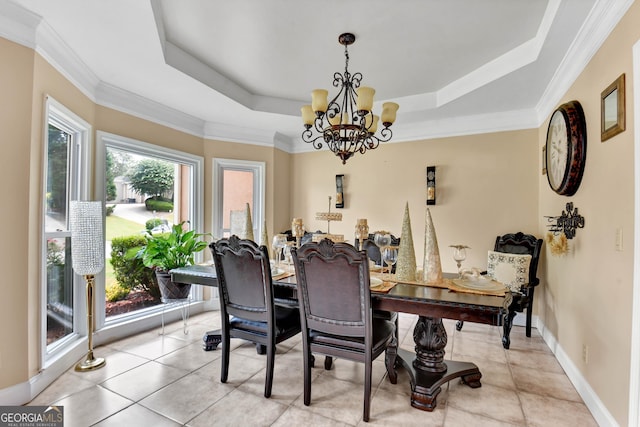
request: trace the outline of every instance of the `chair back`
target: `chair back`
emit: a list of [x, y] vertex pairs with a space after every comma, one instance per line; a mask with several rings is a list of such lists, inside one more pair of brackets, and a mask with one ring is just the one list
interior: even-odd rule
[[292, 254], [295, 266], [300, 308], [303, 313], [301, 319], [303, 331], [309, 329], [328, 334], [357, 337], [365, 337], [365, 342], [371, 338], [371, 319], [368, 257], [364, 251], [359, 252], [349, 243], [336, 243], [326, 238], [320, 242], [311, 242], [298, 249], [292, 247]]
[[[381, 248], [378, 247], [375, 243], [375, 232], [369, 234], [367, 238], [363, 240], [362, 245], [363, 250], [365, 250], [370, 260], [374, 261], [375, 265], [383, 265], [382, 260]], [[391, 234], [391, 246], [400, 246], [400, 238], [395, 236]], [[359, 246], [359, 240], [357, 239], [355, 240], [356, 246]], [[392, 268], [392, 272], [395, 272], [395, 263]]]
[[235, 234], [230, 237], [209, 244], [213, 256], [218, 282], [218, 286], [223, 314], [236, 316], [244, 319], [261, 322], [274, 321], [273, 306], [272, 278], [268, 254], [266, 246], [258, 246], [254, 241], [238, 238]]
[[531, 254], [531, 260], [529, 268], [529, 284], [533, 286], [537, 285], [540, 281], [537, 277], [537, 268], [542, 245], [542, 239], [539, 239], [532, 235], [525, 234], [520, 232], [501, 235], [503, 236], [497, 236], [494, 248], [495, 252], [509, 253], [522, 255]]

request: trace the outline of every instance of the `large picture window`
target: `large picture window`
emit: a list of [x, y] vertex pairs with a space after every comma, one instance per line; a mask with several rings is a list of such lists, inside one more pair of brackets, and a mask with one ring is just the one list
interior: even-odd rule
[[[202, 158], [151, 144], [103, 132], [97, 132], [96, 164], [100, 166], [96, 179], [96, 195], [104, 200], [106, 205], [105, 232], [106, 245], [105, 256], [105, 273], [96, 293], [97, 326], [118, 330], [113, 337], [125, 336], [143, 327], [134, 324], [147, 325], [151, 317], [163, 310], [155, 274], [149, 268], [137, 268], [131, 264], [137, 261], [128, 258], [126, 254], [143, 243], [147, 230], [157, 233], [168, 231], [175, 223], [188, 222], [188, 228], [202, 232]], [[202, 293], [200, 287], [192, 287], [191, 301], [200, 301]]]

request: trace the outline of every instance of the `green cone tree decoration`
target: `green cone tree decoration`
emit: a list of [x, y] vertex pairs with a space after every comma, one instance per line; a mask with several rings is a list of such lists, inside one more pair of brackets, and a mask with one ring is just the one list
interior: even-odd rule
[[407, 281], [412, 282], [416, 280], [416, 260], [411, 225], [408, 202], [407, 201], [405, 208], [404, 216], [402, 224], [401, 236], [396, 267], [396, 279], [399, 281]]
[[248, 240], [255, 241], [254, 239], [251, 212], [249, 203], [246, 203], [246, 207], [245, 211], [246, 215], [244, 231], [245, 235], [243, 238]]
[[442, 281], [442, 273], [441, 262], [437, 239], [435, 230], [429, 208], [426, 209], [425, 224], [424, 260], [423, 265], [423, 281], [426, 283], [437, 283]]

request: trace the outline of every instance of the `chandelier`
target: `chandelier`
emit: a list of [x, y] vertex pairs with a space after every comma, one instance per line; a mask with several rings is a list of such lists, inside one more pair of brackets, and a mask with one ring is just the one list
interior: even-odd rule
[[[361, 73], [350, 74], [348, 70], [349, 56], [347, 47], [355, 42], [355, 35], [351, 33], [342, 33], [337, 40], [345, 47], [345, 66], [344, 75], [338, 72], [334, 73], [333, 87], [339, 88], [339, 93], [328, 103], [328, 91], [323, 89], [312, 90], [312, 104], [303, 106], [301, 110], [305, 130], [301, 133], [303, 141], [313, 144], [314, 149], [321, 149], [323, 140], [332, 152], [341, 159], [343, 164], [357, 152], [364, 154], [368, 150], [376, 149], [381, 142], [388, 142], [392, 136], [391, 126], [395, 120], [398, 104], [391, 102], [384, 102], [381, 117], [374, 115], [372, 110], [375, 91], [372, 87], [359, 86], [363, 77]], [[382, 128], [377, 135], [378, 121], [382, 122]]]

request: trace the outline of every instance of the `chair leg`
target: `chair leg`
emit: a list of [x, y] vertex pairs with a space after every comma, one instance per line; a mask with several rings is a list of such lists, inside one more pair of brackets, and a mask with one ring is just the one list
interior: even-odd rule
[[456, 329], [457, 331], [461, 331], [464, 324], [464, 321], [460, 320], [459, 319], [456, 323]]
[[309, 348], [307, 346], [304, 350], [303, 358], [304, 360], [304, 406], [310, 406], [311, 384], [311, 367], [313, 363], [313, 356]]
[[368, 423], [370, 414], [370, 404], [371, 392], [372, 362], [369, 358], [369, 360], [365, 362], [365, 380], [364, 395], [363, 406], [364, 404], [363, 413], [363, 421]]
[[221, 382], [226, 384], [228, 377], [229, 366], [230, 346], [230, 338], [228, 333], [223, 330], [222, 333], [222, 354], [221, 361], [222, 365], [221, 374]]
[[529, 300], [528, 302], [528, 306], [526, 310], [526, 336], [530, 338], [531, 336], [532, 313], [533, 300], [534, 296], [534, 289], [532, 286], [529, 290], [528, 295]]
[[256, 351], [258, 355], [263, 355], [267, 353], [267, 346], [260, 344], [256, 344]]
[[510, 345], [510, 334], [512, 326], [513, 320], [516, 314], [516, 311], [510, 307], [508, 312], [505, 316], [503, 326], [503, 336], [502, 341], [504, 349], [509, 349]]
[[388, 377], [391, 384], [397, 384], [397, 378], [396, 363], [398, 363], [397, 355], [398, 341], [394, 336], [393, 340], [385, 350], [385, 364], [387, 372]]
[[274, 362], [276, 349], [274, 343], [271, 343], [271, 345], [267, 346], [267, 370], [266, 375], [264, 396], [268, 399], [271, 395], [273, 380], [274, 366]]
[[332, 366], [332, 362], [333, 360], [331, 356], [325, 356], [324, 366], [325, 370], [331, 370]]

